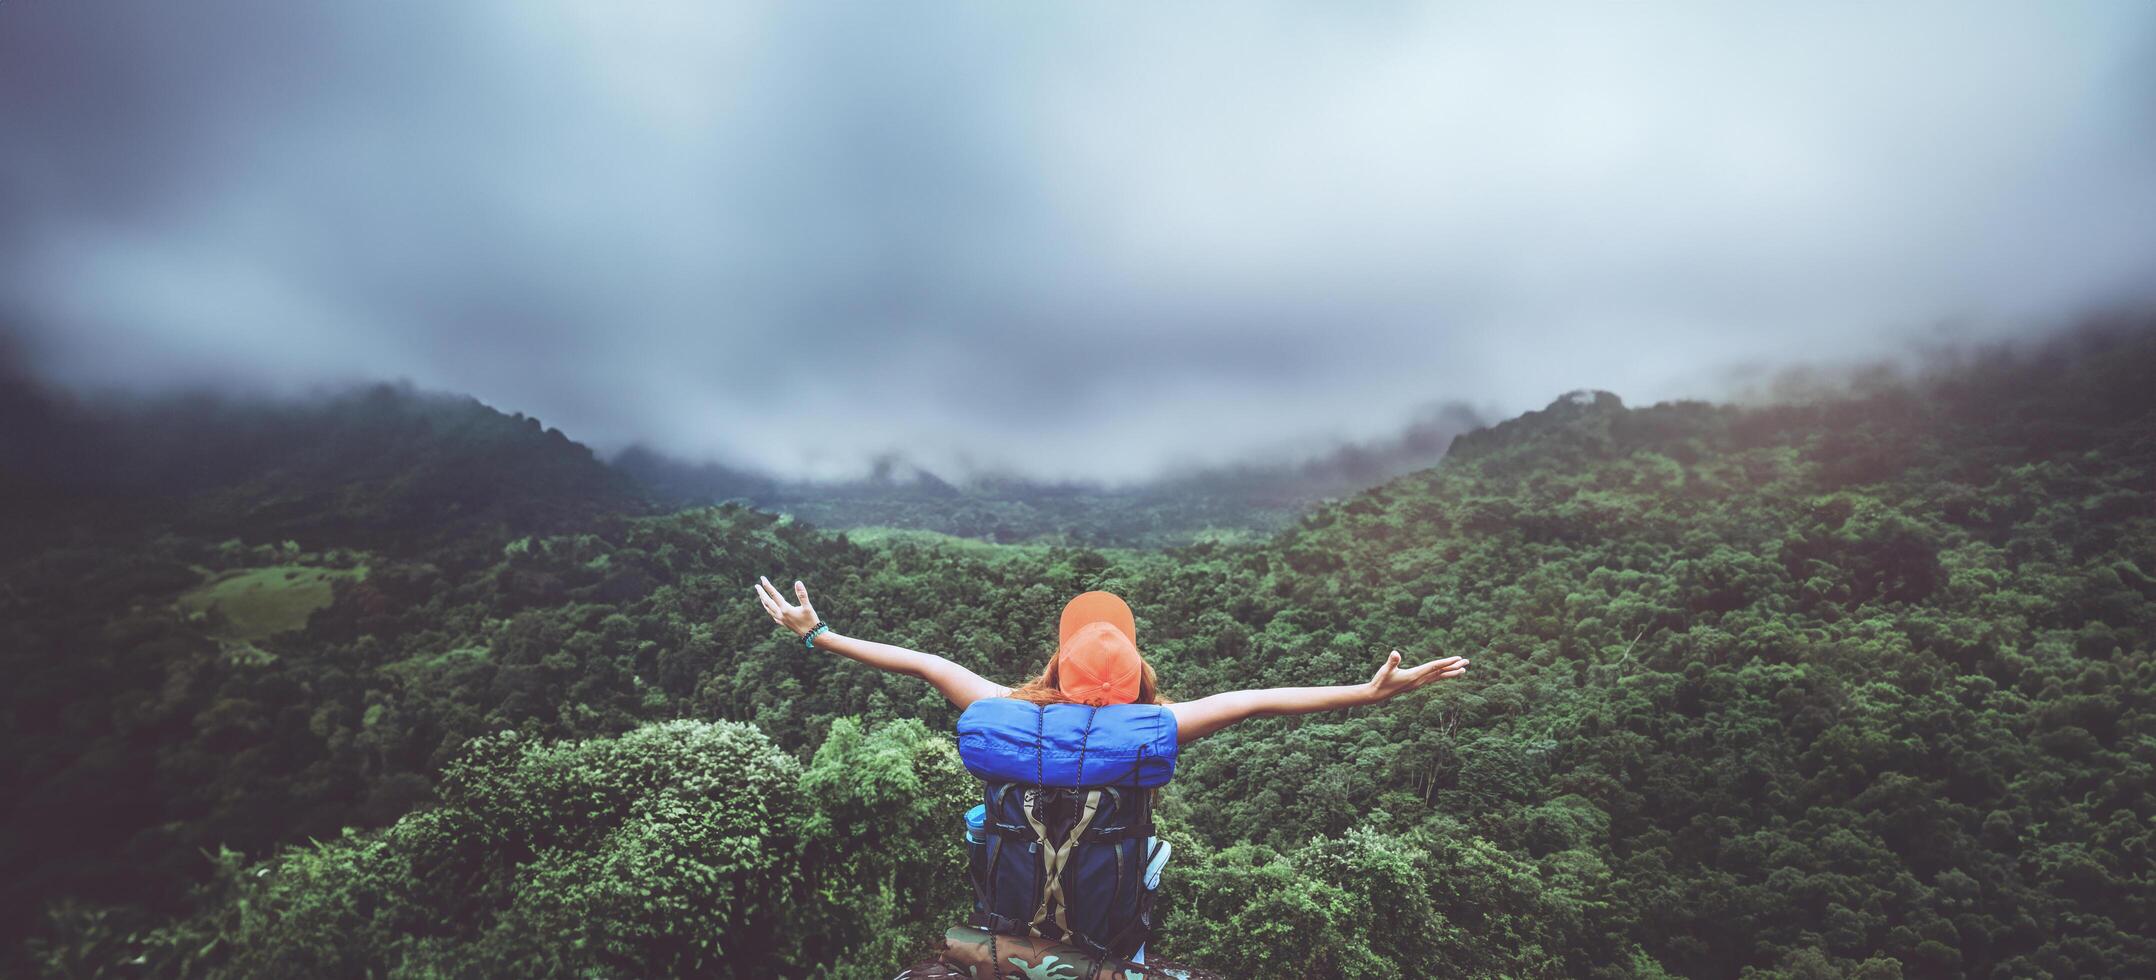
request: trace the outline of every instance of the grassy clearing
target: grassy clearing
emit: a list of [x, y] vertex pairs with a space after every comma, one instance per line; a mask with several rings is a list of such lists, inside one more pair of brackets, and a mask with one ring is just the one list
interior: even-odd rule
[[175, 605], [184, 613], [216, 611], [223, 618], [215, 633], [218, 638], [245, 643], [304, 627], [312, 613], [332, 602], [332, 585], [337, 580], [364, 578], [365, 568], [339, 569], [300, 565], [279, 565], [260, 568], [232, 570], [213, 575], [198, 587], [180, 596]]
[[864, 545], [887, 545], [905, 541], [927, 546], [938, 546], [966, 552], [981, 552], [1008, 551], [1015, 548], [1042, 547], [1013, 544], [1000, 544], [976, 538], [948, 534], [931, 530], [876, 525], [831, 529], [833, 533], [842, 533], [853, 542]]
[[[1038, 542], [997, 543], [978, 538], [948, 534], [931, 530], [877, 525], [832, 529], [833, 533], [842, 533], [854, 543], [872, 547], [887, 547], [902, 541], [977, 556], [1031, 552], [1040, 553], [1057, 547], [1074, 548], [1078, 546]], [[1114, 561], [1136, 561], [1157, 553], [1154, 549], [1130, 547], [1094, 546], [1089, 549]]]

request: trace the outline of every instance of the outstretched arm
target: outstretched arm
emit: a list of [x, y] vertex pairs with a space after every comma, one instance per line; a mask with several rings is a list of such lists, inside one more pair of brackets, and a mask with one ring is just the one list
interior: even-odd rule
[[1378, 703], [1434, 681], [1463, 675], [1469, 660], [1456, 656], [1437, 659], [1412, 668], [1398, 669], [1401, 653], [1394, 649], [1369, 683], [1347, 685], [1258, 689], [1227, 692], [1168, 706], [1177, 721], [1179, 743], [1186, 744], [1246, 718], [1304, 713]]
[[[980, 698], [1004, 696], [1010, 691], [941, 656], [889, 644], [844, 636], [829, 628], [818, 635], [813, 642], [816, 649], [833, 652], [879, 669], [919, 677], [931, 683], [961, 710]], [[803, 636], [821, 622], [809, 602], [805, 586], [799, 579], [793, 584], [800, 605], [788, 603], [766, 577], [760, 576], [754, 591], [775, 622], [792, 630], [796, 637]]]

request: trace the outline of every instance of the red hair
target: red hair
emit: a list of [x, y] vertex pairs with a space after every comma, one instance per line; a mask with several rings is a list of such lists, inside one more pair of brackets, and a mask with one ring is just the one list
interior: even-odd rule
[[[1063, 693], [1060, 687], [1059, 668], [1060, 656], [1052, 655], [1041, 674], [1010, 692], [1009, 697], [1042, 705], [1075, 702]], [[1134, 704], [1169, 704], [1173, 702], [1160, 696], [1154, 668], [1140, 655], [1141, 674], [1139, 691]]]

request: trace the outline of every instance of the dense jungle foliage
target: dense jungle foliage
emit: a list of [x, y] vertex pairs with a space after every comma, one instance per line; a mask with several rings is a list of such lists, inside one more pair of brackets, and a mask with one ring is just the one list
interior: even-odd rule
[[243, 496], [210, 536], [165, 523], [152, 535], [62, 533], [0, 568], [7, 830], [0, 842], [9, 951], [0, 972], [80, 976], [889, 976], [964, 906], [958, 823], [971, 788], [951, 746], [952, 709], [925, 684], [801, 649], [753, 600], [755, 576], [806, 580], [825, 619], [842, 632], [942, 653], [1006, 683], [1038, 672], [1063, 601], [1092, 587], [1123, 594], [1171, 699], [1248, 686], [1362, 682], [1387, 650], [1472, 655], [1475, 673], [1372, 709], [1249, 722], [1187, 748], [1161, 820], [1174, 844], [1157, 953], [1243, 977], [2156, 977], [2156, 392], [2156, 332], [2084, 333], [2032, 352], [1983, 354], [1925, 379], [1878, 378], [1831, 399], [1749, 408], [1685, 402], [1634, 408], [1593, 392], [1458, 439], [1443, 462], [1313, 510], [1271, 539], [1151, 550], [871, 541], [738, 505], [660, 512], [560, 509], [466, 526], [457, 534], [247, 534]]

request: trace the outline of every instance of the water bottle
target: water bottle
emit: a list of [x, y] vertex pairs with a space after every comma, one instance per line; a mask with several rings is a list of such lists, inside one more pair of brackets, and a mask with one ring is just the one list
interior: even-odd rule
[[977, 804], [965, 813], [966, 826], [965, 835], [966, 842], [970, 844], [976, 844], [985, 842], [984, 832], [986, 813], [985, 804]]
[[[1157, 891], [1162, 870], [1172, 852], [1172, 844], [1155, 836], [1149, 836], [1145, 841], [1143, 853], [1150, 855], [1143, 876], [1144, 887], [1150, 891]], [[1130, 960], [1141, 965], [1145, 962], [1146, 944], [1142, 944]]]
[[[1145, 886], [1148, 890], [1157, 890], [1162, 869], [1167, 862], [1172, 851], [1172, 845], [1165, 841], [1149, 836], [1146, 840], [1145, 853], [1152, 855], [1146, 866], [1143, 878]], [[1157, 851], [1154, 849], [1157, 841]]]

